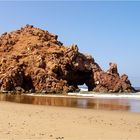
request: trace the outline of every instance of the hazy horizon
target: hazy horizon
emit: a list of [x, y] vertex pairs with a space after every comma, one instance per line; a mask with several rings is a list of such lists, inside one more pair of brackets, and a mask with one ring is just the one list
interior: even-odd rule
[[81, 1], [73, 2], [44, 2], [46, 1], [38, 2], [28, 2], [26, 1], [18, 2], [0, 2], [0, 12], [4, 14], [0, 15], [1, 22], [0, 29], [0, 34], [11, 31], [19, 29], [21, 26], [25, 26], [27, 24], [31, 24], [37, 27], [41, 28], [50, 32], [58, 35], [60, 37], [58, 39], [66, 45], [77, 44], [81, 52], [91, 54], [103, 69], [107, 71], [109, 62], [117, 63], [120, 74], [126, 73], [131, 81], [133, 86], [140, 87], [140, 67], [139, 62], [140, 58], [139, 54], [140, 50], [140, 38], [139, 40], [140, 32], [140, 2], [132, 2], [128, 1], [124, 2], [102, 2], [95, 2], [97, 1], [89, 2], [79, 2]]

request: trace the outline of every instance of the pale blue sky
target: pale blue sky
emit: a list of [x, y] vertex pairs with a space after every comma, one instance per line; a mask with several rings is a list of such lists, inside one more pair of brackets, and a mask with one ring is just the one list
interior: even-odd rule
[[81, 52], [89, 53], [95, 58], [96, 62], [100, 64], [102, 68], [106, 70], [109, 62], [113, 62], [117, 63], [119, 68], [119, 72], [128, 74], [134, 86], [140, 86], [140, 23], [140, 2], [79, 2], [81, 1], [73, 2], [27, 2], [0, 2], [0, 33], [15, 30], [27, 24], [33, 24], [34, 26], [42, 28], [51, 32], [59, 35], [59, 40], [68, 45], [73, 44], [77, 44]]

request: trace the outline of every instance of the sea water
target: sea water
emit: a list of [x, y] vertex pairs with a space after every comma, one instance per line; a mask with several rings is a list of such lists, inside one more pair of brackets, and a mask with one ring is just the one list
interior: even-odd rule
[[140, 99], [128, 98], [121, 98], [123, 97], [117, 98], [116, 97], [110, 98], [102, 98], [91, 96], [93, 97], [82, 96], [77, 95], [79, 96], [72, 95], [74, 96], [58, 95], [45, 95], [41, 94], [39, 95], [35, 94], [23, 95], [16, 95], [4, 94], [0, 94], [0, 101], [7, 101], [19, 103], [33, 104], [38, 105], [43, 105], [56, 106], [71, 107], [88, 109], [107, 110], [125, 111], [136, 112], [140, 112]]
[[[102, 102], [105, 102], [103, 103], [109, 106], [110, 104], [110, 111], [111, 109], [116, 110], [126, 110], [132, 112], [140, 112], [140, 92], [132, 93], [102, 93], [88, 92], [88, 88], [84, 85], [83, 86], [79, 86], [80, 90], [80, 92], [78, 93], [68, 93], [68, 95], [74, 96], [74, 95], [78, 97], [84, 97], [93, 98], [97, 100], [98, 100], [99, 104]], [[81, 105], [86, 107], [86, 102], [84, 101], [83, 103], [81, 100]], [[135, 87], [135, 89], [140, 91], [140, 87]], [[117, 107], [118, 105], [118, 108], [113, 108], [113, 106], [115, 103]], [[103, 106], [106, 108], [108, 107]]]
[[51, 95], [37, 94], [31, 93], [33, 94], [23, 94], [19, 95], [5, 94], [0, 94], [0, 101], [7, 101], [19, 103], [33, 104], [40, 105], [59, 106], [68, 107], [72, 107], [88, 109], [107, 110], [125, 111], [136, 112], [140, 112], [140, 93], [131, 93], [127, 94], [121, 93], [123, 94], [118, 93], [114, 94], [114, 93], [109, 94], [107, 93], [100, 93], [88, 92], [86, 87], [81, 87], [81, 92], [75, 93], [68, 93], [68, 95]]

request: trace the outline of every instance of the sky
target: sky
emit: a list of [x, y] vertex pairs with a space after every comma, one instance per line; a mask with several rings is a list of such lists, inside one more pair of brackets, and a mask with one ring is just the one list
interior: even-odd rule
[[4, 2], [0, 1], [0, 34], [11, 31], [16, 30], [25, 25], [30, 24], [56, 34], [59, 36], [59, 40], [67, 46], [73, 44], [77, 44], [81, 52], [91, 54], [99, 65], [105, 70], [107, 70], [109, 66], [109, 62], [117, 63], [120, 74], [126, 73], [131, 81], [133, 86], [140, 86], [140, 2], [138, 1], [133, 2], [133, 1], [85, 1], [32, 1], [19, 1], [21, 2], [14, 1]]

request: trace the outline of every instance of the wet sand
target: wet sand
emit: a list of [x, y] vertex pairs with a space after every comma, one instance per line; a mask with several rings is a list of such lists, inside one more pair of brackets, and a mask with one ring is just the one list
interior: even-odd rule
[[140, 140], [140, 113], [125, 112], [119, 111], [108, 111], [89, 109], [84, 109], [64, 107], [57, 107], [41, 105], [35, 105], [23, 104], [13, 103], [2, 101], [0, 101], [0, 140], [13, 140], [30, 139], [37, 140], [41, 139], [48, 140], [64, 140], [94, 140], [92, 139], [100, 140], [104, 139], [109, 140], [119, 140], [117, 139], [126, 140]]
[[40, 105], [59, 106], [67, 107], [84, 108], [90, 109], [107, 110], [117, 110], [133, 112], [140, 112], [140, 98], [139, 100], [140, 94], [139, 97], [135, 99], [127, 98], [122, 98], [117, 96], [113, 98], [111, 94], [110, 97], [101, 98], [91, 97], [74, 96], [60, 95], [38, 95], [34, 94], [28, 95], [21, 94], [23, 95], [4, 94], [0, 94], [0, 101], [6, 101], [18, 103], [32, 104], [36, 105]]

